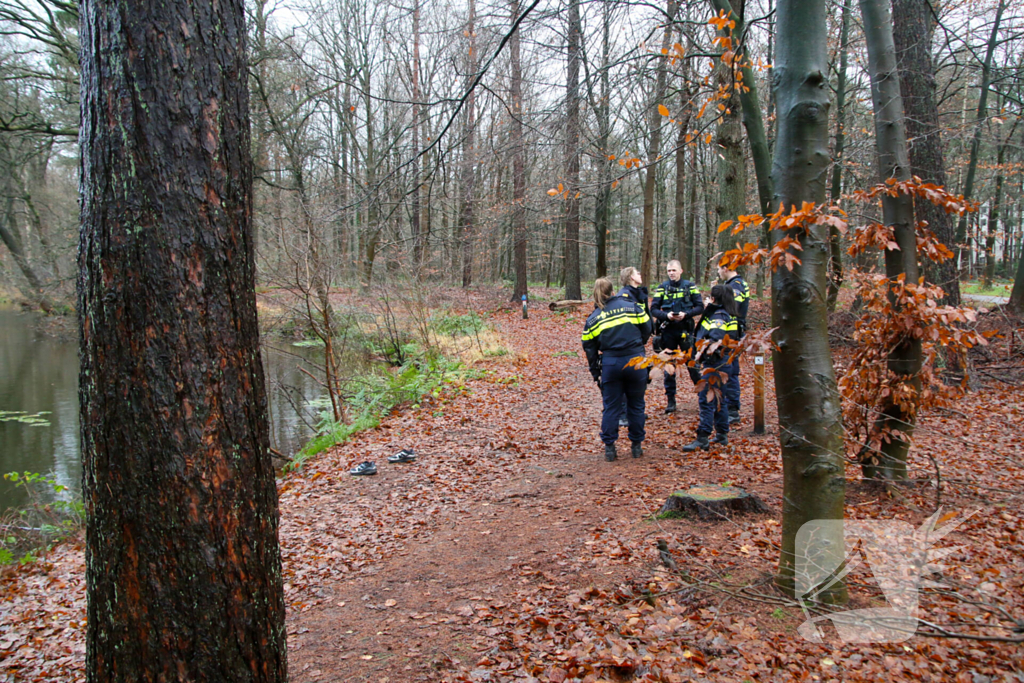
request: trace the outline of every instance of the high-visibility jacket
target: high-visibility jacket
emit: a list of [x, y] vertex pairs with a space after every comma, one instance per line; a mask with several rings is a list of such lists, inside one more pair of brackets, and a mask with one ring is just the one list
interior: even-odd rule
[[[651, 315], [659, 321], [668, 331], [681, 336], [685, 334], [692, 334], [694, 330], [694, 319], [704, 311], [704, 305], [699, 291], [694, 283], [688, 280], [683, 279], [678, 281], [667, 280], [663, 282], [656, 288], [651, 305]], [[668, 313], [682, 313], [688, 316], [684, 321], [668, 321]]]
[[[738, 338], [739, 330], [737, 319], [716, 304], [712, 304], [707, 307], [700, 321], [696, 335], [697, 340], [706, 340], [710, 343], [722, 340], [727, 335], [734, 341]], [[720, 361], [724, 354], [721, 347], [712, 354], [705, 353], [702, 357], [704, 364], [715, 364]]]
[[629, 292], [628, 288], [624, 288], [605, 304], [603, 309], [597, 308], [588, 316], [582, 336], [582, 343], [592, 374], [596, 380], [600, 378], [601, 354], [612, 356], [628, 356], [643, 355], [645, 346], [652, 330], [651, 320], [644, 306]]
[[749, 288], [746, 282], [738, 274], [728, 280], [725, 284], [733, 289], [734, 295], [734, 299], [737, 304], [738, 312], [737, 319], [739, 326], [739, 334], [741, 335], [745, 331], [749, 304]]

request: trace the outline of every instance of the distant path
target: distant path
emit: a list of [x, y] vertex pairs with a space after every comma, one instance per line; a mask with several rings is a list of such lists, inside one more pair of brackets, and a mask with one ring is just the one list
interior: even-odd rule
[[986, 295], [967, 293], [963, 293], [961, 298], [983, 303], [991, 304], [1006, 305], [1009, 301], [1009, 297], [990, 295]]

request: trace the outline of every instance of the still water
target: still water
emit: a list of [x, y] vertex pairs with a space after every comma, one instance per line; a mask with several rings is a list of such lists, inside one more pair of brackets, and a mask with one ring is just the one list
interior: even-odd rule
[[[80, 488], [81, 465], [80, 460], [77, 382], [78, 378], [78, 345], [76, 339], [61, 340], [39, 332], [37, 314], [0, 309], [0, 411], [19, 411], [30, 414], [50, 413], [41, 417], [49, 424], [34, 425], [0, 418], [0, 474], [14, 471], [52, 473], [57, 482], [77, 492]], [[312, 358], [317, 351], [297, 348], [275, 339], [272, 347], [265, 345], [263, 359], [267, 385], [271, 446], [289, 456], [299, 449], [311, 436], [316, 414], [307, 404], [321, 394], [320, 386], [297, 368], [306, 359]], [[5, 480], [0, 480], [0, 513], [26, 503], [24, 493]]]

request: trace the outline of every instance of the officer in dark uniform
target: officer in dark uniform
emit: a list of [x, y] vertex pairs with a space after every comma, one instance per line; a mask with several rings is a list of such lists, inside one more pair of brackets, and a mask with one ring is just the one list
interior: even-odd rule
[[[725, 362], [730, 352], [720, 344], [727, 334], [732, 339], [737, 333], [737, 306], [733, 299], [731, 287], [720, 284], [712, 287], [710, 300], [699, 322], [696, 337], [698, 342], [706, 339], [707, 343], [698, 353], [697, 361], [701, 364], [705, 383], [698, 394], [700, 417], [696, 440], [682, 448], [685, 453], [700, 449], [709, 450], [711, 443], [727, 445], [730, 420], [724, 395], [720, 399], [711, 387], [717, 373], [709, 373], [708, 369], [727, 373], [730, 366]], [[717, 432], [713, 441], [709, 439], [712, 431]]]
[[632, 445], [631, 453], [634, 458], [642, 456], [642, 443], [645, 437], [645, 407], [644, 396], [648, 373], [646, 369], [626, 366], [632, 358], [645, 356], [644, 348], [652, 330], [651, 320], [645, 309], [630, 292], [630, 287], [624, 287], [614, 297], [612, 282], [606, 278], [600, 278], [595, 282], [594, 297], [596, 308], [587, 319], [582, 336], [582, 342], [592, 376], [602, 390], [603, 412], [600, 435], [605, 447], [605, 459], [613, 462], [617, 457], [615, 442], [618, 438], [619, 418], [623, 408], [623, 395], [626, 399], [628, 435]]
[[[730, 287], [733, 291], [733, 295], [737, 308], [736, 316], [738, 329], [736, 339], [742, 338], [746, 329], [749, 300], [749, 288], [747, 284], [738, 273], [723, 266], [718, 266], [719, 281]], [[737, 354], [729, 368], [729, 379], [725, 389], [725, 393], [730, 423], [738, 423], [740, 419], [740, 384], [739, 379], [740, 369], [739, 354]]]
[[[699, 291], [693, 282], [682, 279], [682, 267], [678, 260], [668, 261], [666, 268], [669, 279], [660, 284], [655, 291], [650, 313], [652, 317], [656, 319], [658, 327], [656, 343], [656, 349], [679, 350], [685, 351], [693, 345], [694, 321], [705, 310]], [[667, 400], [666, 414], [676, 412], [676, 374], [664, 373], [664, 383]]]

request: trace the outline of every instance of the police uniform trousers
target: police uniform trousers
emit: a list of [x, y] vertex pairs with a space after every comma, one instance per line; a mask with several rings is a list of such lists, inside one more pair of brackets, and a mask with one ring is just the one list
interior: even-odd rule
[[[664, 330], [661, 336], [661, 345], [664, 350], [674, 350], [678, 349], [684, 351], [688, 350], [691, 346], [691, 336], [682, 331], [676, 331]], [[668, 398], [674, 401], [677, 388], [676, 373], [664, 373], [664, 383], [665, 393]]]
[[614, 444], [618, 437], [619, 421], [623, 407], [623, 400], [625, 396], [625, 406], [628, 425], [628, 437], [631, 442], [642, 442], [645, 437], [645, 394], [648, 373], [646, 369], [631, 367], [627, 369], [626, 365], [634, 356], [609, 356], [606, 351], [602, 356], [602, 381], [603, 413], [601, 427], [601, 441], [606, 444]]
[[723, 368], [729, 372], [729, 378], [725, 387], [725, 393], [726, 403], [728, 410], [734, 413], [738, 413], [740, 409], [740, 382], [739, 378], [740, 372], [740, 356], [738, 352], [732, 363]]
[[[709, 377], [706, 373], [704, 377], [709, 380], [701, 389], [698, 394], [699, 420], [698, 433], [708, 435], [715, 431], [724, 436], [729, 432], [729, 414], [725, 394], [726, 385], [722, 384], [721, 375]], [[724, 359], [718, 359], [714, 362], [702, 364], [705, 369], [712, 368], [720, 372], [726, 372], [731, 379], [731, 364], [725, 363]], [[712, 381], [722, 394], [722, 399], [717, 398], [712, 389]]]

